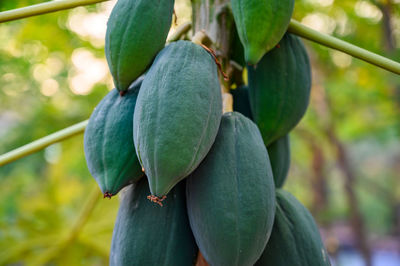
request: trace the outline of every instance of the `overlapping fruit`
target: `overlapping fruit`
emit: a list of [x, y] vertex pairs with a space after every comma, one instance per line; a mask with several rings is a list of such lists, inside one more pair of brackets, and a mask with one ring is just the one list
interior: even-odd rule
[[[294, 197], [280, 189], [288, 174], [290, 160], [289, 133], [301, 119], [308, 105], [311, 83], [309, 59], [303, 45], [297, 37], [285, 33], [293, 10], [294, 1], [270, 0], [231, 0], [232, 10], [237, 28], [236, 45], [232, 46], [232, 59], [241, 58], [247, 62], [249, 84], [232, 90], [234, 112], [223, 112], [220, 79], [215, 55], [206, 47], [190, 41], [177, 41], [164, 46], [173, 13], [174, 0], [118, 0], [109, 19], [106, 40], [106, 54], [116, 87], [98, 105], [91, 116], [84, 138], [85, 153], [88, 167], [106, 197], [114, 196], [125, 186], [130, 186], [122, 193], [120, 208], [114, 230], [109, 265], [195, 265], [199, 255], [210, 265], [242, 266], [253, 265], [329, 265], [329, 260], [312, 216]], [[255, 23], [263, 30], [255, 29]]]

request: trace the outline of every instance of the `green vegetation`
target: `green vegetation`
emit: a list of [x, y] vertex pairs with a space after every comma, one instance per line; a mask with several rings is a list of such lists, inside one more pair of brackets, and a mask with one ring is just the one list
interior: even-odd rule
[[[285, 188], [293, 193], [314, 215], [319, 226], [326, 229], [330, 239], [338, 240], [332, 228], [339, 223], [349, 224], [354, 212], [349, 202], [351, 198], [345, 188], [350, 184], [354, 191], [368, 233], [382, 238], [399, 234], [399, 214], [395, 211], [400, 205], [398, 169], [400, 144], [399, 77], [342, 53], [305, 40], [313, 68], [313, 84], [310, 107], [301, 122], [291, 135], [292, 162]], [[105, 27], [113, 2], [106, 3], [0, 24], [0, 154], [88, 118], [97, 104], [113, 87], [104, 54]], [[0, 264], [13, 263], [53, 263], [59, 265], [107, 265], [112, 231], [118, 207], [118, 199], [100, 201], [101, 195], [85, 164], [82, 136], [77, 136], [8, 165], [0, 168], [0, 190], [3, 196], [0, 206]], [[359, 0], [340, 1], [324, 0], [296, 1], [294, 19], [321, 32], [332, 35], [393, 59], [399, 61], [398, 17], [400, 6], [391, 1]], [[42, 2], [42, 0], [1, 1], [0, 11]], [[178, 24], [189, 20], [188, 2], [177, 1]], [[327, 245], [334, 254], [335, 245]], [[339, 147], [345, 148], [345, 158]]]

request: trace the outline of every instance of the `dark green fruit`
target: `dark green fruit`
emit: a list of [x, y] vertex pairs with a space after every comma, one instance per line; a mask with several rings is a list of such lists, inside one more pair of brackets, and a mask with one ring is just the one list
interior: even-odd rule
[[258, 266], [312, 266], [326, 266], [330, 265], [329, 257], [322, 242], [318, 228], [312, 216], [304, 206], [293, 196], [288, 192], [278, 189], [276, 193], [277, 201], [275, 220], [271, 236], [265, 249], [260, 259], [255, 265]]
[[248, 118], [252, 120], [252, 116], [249, 99], [249, 91], [247, 86], [241, 86], [241, 87], [234, 89], [233, 89], [229, 92], [232, 94], [233, 98], [233, 110], [238, 112], [242, 114]]
[[232, 9], [238, 33], [245, 50], [245, 58], [248, 63], [254, 65], [258, 63], [265, 53], [274, 48], [282, 38], [288, 27], [292, 14], [294, 6], [294, 0], [231, 0]]
[[126, 90], [133, 81], [142, 74], [151, 63], [155, 56], [164, 46], [171, 24], [174, 5], [174, 0], [118, 0], [113, 9], [107, 24], [107, 28], [105, 44], [105, 52], [109, 67], [113, 77], [116, 88], [121, 91]]
[[177, 183], [188, 175], [199, 165], [210, 149], [217, 134], [222, 114], [222, 101], [216, 65], [212, 57], [204, 48], [191, 42], [185, 41], [179, 41], [169, 45], [160, 52], [147, 74], [139, 94], [134, 116], [134, 142], [138, 156], [148, 178], [152, 195], [160, 198], [168, 193]]
[[110, 265], [121, 266], [129, 265], [130, 266], [156, 265], [171, 266], [187, 266], [194, 265], [197, 256], [198, 250], [190, 228], [186, 210], [185, 195], [185, 181], [178, 184], [171, 192], [169, 197], [165, 199], [163, 208], [149, 201], [146, 197], [150, 193], [147, 180], [144, 178], [136, 184], [129, 187], [123, 192], [120, 206], [113, 234], [110, 255]]
[[309, 60], [306, 50], [299, 38], [287, 33], [277, 47], [265, 55], [256, 67], [248, 67], [249, 91], [250, 101], [253, 117], [260, 130], [266, 145], [269, 146], [272, 142], [285, 135], [296, 126], [303, 116], [307, 108], [309, 101], [311, 85], [311, 72]]
[[275, 141], [271, 144], [267, 148], [271, 164], [273, 174], [276, 188], [281, 188], [283, 185], [287, 177], [290, 165], [290, 154], [289, 135], [285, 135]]
[[275, 189], [267, 151], [264, 145], [259, 131], [253, 122], [239, 113], [224, 113], [218, 134], [212, 149], [200, 165], [187, 180], [187, 205], [190, 223], [195, 238], [201, 252], [206, 260], [212, 265], [240, 266], [253, 265], [261, 255], [265, 247], [272, 229], [275, 210]]
[[114, 89], [108, 93], [96, 107], [91, 116], [84, 135], [84, 148], [87, 165], [90, 172], [97, 182], [105, 196], [110, 197], [116, 194], [125, 186], [140, 179], [143, 175], [140, 164], [137, 158], [132, 137], [133, 133], [133, 123], [132, 118], [135, 107], [137, 96], [143, 79], [141, 76], [130, 88], [122, 98], [117, 90]]

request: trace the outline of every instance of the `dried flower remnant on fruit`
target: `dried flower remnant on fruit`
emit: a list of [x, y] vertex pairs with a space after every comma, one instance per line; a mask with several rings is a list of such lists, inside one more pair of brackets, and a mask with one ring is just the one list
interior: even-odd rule
[[156, 196], [152, 195], [149, 195], [148, 197], [147, 195], [147, 199], [151, 200], [150, 201], [155, 203], [161, 206], [162, 207], [163, 207], [162, 200], [163, 202], [166, 198], [166, 196], [165, 195], [160, 198]]
[[112, 199], [110, 198], [114, 195], [112, 193], [106, 192], [105, 191], [103, 198], [107, 198]]

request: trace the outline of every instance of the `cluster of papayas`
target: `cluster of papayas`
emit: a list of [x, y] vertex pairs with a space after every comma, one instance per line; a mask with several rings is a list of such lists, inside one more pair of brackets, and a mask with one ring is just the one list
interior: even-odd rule
[[[307, 107], [310, 88], [310, 66], [305, 49], [297, 37], [285, 34], [293, 9], [293, 1], [231, 0], [236, 26], [236, 35], [231, 55], [239, 64], [248, 68], [248, 84], [232, 90], [234, 112], [223, 112], [220, 80], [216, 55], [207, 47], [188, 41], [178, 41], [165, 45], [173, 14], [174, 0], [118, 0], [110, 16], [106, 36], [106, 55], [116, 88], [107, 94], [93, 112], [84, 135], [84, 148], [88, 167], [106, 198], [115, 195], [124, 187], [130, 185], [123, 193], [112, 239], [110, 265], [195, 265], [199, 253], [209, 265], [245, 266], [258, 265], [285, 265], [285, 256], [292, 256], [293, 265], [328, 265], [329, 261], [312, 217], [302, 205], [286, 192], [279, 190], [287, 176], [290, 162], [289, 133], [302, 117]], [[254, 21], [262, 21], [264, 28], [255, 27]]]

